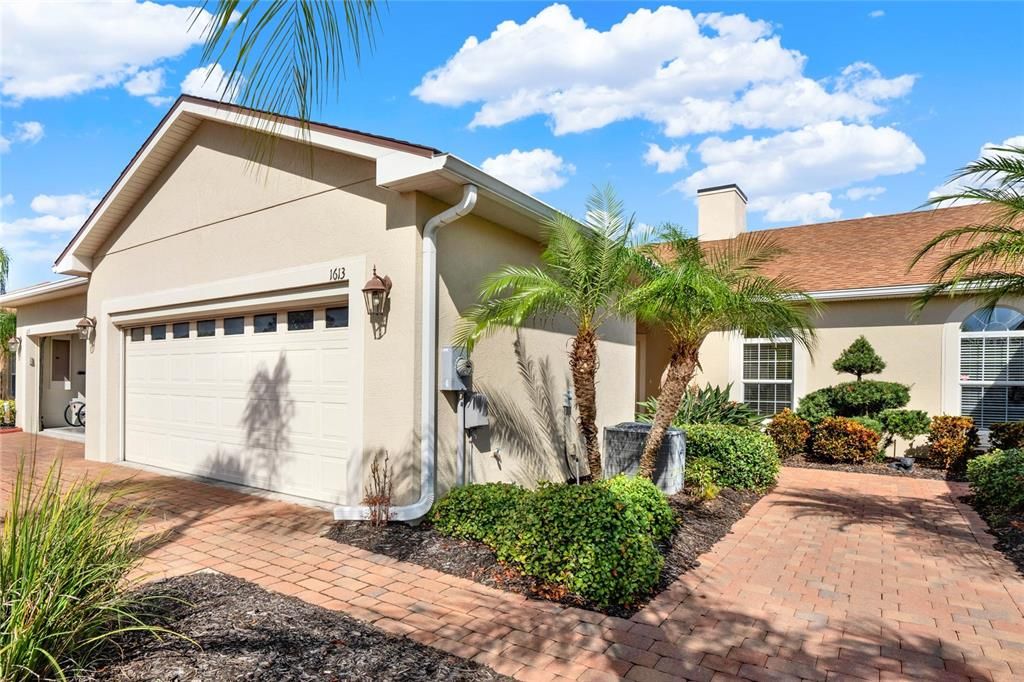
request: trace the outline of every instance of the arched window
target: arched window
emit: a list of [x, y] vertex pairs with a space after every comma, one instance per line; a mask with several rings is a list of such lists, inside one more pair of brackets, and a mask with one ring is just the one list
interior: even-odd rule
[[1024, 313], [1009, 307], [997, 307], [993, 309], [980, 309], [971, 314], [961, 325], [960, 358], [961, 414], [973, 417], [978, 428], [987, 430], [992, 423], [1024, 420]]

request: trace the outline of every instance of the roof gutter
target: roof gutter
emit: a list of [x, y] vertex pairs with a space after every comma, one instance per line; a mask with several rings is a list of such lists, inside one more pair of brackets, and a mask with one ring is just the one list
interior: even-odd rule
[[[437, 320], [438, 300], [437, 277], [437, 251], [436, 236], [439, 229], [472, 212], [477, 203], [478, 189], [475, 184], [464, 184], [462, 201], [429, 219], [423, 228], [421, 306], [422, 313], [421, 336], [421, 416], [420, 445], [421, 457], [420, 496], [417, 501], [409, 505], [392, 508], [392, 519], [400, 521], [414, 521], [425, 516], [432, 506], [435, 498], [436, 476], [437, 372]], [[339, 520], [361, 520], [368, 518], [368, 509], [363, 506], [339, 506], [334, 508], [334, 519]]]

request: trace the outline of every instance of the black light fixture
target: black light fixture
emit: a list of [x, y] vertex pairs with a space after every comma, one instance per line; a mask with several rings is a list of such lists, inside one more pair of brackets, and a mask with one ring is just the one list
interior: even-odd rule
[[76, 328], [81, 339], [85, 340], [89, 340], [90, 337], [96, 326], [96, 322], [95, 318], [85, 316], [76, 323]]
[[386, 308], [392, 286], [392, 282], [389, 276], [381, 276], [377, 274], [376, 268], [374, 265], [372, 277], [367, 282], [362, 290], [364, 297], [368, 314], [373, 318], [380, 318], [386, 314]]

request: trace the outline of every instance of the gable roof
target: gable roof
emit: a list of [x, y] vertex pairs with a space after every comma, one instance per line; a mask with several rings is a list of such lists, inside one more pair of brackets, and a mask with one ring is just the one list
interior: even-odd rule
[[[985, 203], [963, 206], [932, 209], [903, 213], [759, 231], [769, 233], [784, 253], [761, 270], [768, 276], [784, 275], [793, 279], [800, 289], [811, 293], [903, 287], [914, 288], [931, 283], [936, 266], [952, 249], [948, 246], [935, 249], [912, 269], [908, 271], [911, 261], [925, 243], [946, 230], [972, 224], [984, 223], [994, 218], [994, 208]], [[701, 243], [708, 249], [723, 244], [729, 240], [714, 240]]]
[[181, 95], [143, 144], [56, 260], [53, 270], [66, 275], [88, 275], [92, 269], [94, 255], [201, 123], [210, 121], [268, 132], [285, 139], [307, 142], [313, 146], [376, 161], [378, 186], [401, 191], [421, 191], [449, 204], [457, 203], [463, 184], [472, 183], [477, 185], [484, 203], [481, 215], [507, 223], [513, 229], [535, 237], [537, 219], [554, 214], [555, 209], [458, 158], [433, 147], [318, 122], [302, 123], [299, 119], [199, 97]]

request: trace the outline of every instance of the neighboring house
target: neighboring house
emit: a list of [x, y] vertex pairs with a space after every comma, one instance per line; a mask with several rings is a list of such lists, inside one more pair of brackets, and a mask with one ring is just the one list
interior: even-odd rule
[[[436, 485], [439, 492], [453, 485], [458, 437], [457, 394], [440, 390], [437, 370], [461, 312], [474, 303], [483, 277], [506, 263], [535, 263], [542, 248], [538, 221], [554, 210], [450, 154], [415, 144], [314, 123], [307, 132], [316, 153], [293, 141], [305, 133], [293, 119], [277, 119], [278, 141], [268, 168], [251, 164], [252, 127], [266, 124], [260, 113], [186, 95], [177, 101], [60, 256], [54, 270], [71, 278], [10, 293], [0, 303], [18, 311], [18, 424], [27, 431], [61, 433], [64, 406], [71, 397], [87, 397], [86, 458], [123, 461], [254, 486], [333, 504], [339, 516], [356, 515], [372, 457], [389, 453], [400, 518], [420, 517], [429, 507]], [[561, 445], [561, 403], [570, 378], [566, 350], [572, 330], [563, 325], [498, 335], [481, 343], [474, 355], [474, 386], [490, 398], [490, 427], [476, 430], [467, 449], [473, 480], [532, 481], [567, 477]], [[609, 326], [600, 349], [600, 425], [631, 419], [635, 364], [633, 323], [624, 321]], [[387, 316], [370, 318], [361, 290], [375, 272], [392, 280]], [[423, 231], [436, 228], [436, 253]], [[84, 341], [75, 328], [94, 325]]]
[[[990, 207], [979, 204], [768, 230], [785, 253], [764, 269], [769, 276], [785, 275], [825, 305], [817, 325], [818, 343], [812, 354], [786, 339], [746, 339], [737, 332], [713, 334], [701, 350], [702, 371], [695, 383], [732, 384], [733, 398], [750, 404], [766, 416], [798, 404], [801, 397], [816, 389], [855, 378], [835, 373], [831, 364], [859, 335], [864, 335], [888, 364], [885, 371], [872, 377], [911, 385], [911, 407], [934, 414], [970, 414], [983, 430], [993, 422], [1024, 419], [1024, 300], [1009, 300], [990, 317], [978, 314], [979, 302], [967, 297], [935, 299], [916, 318], [912, 316], [912, 302], [925, 289], [943, 252], [939, 251], [909, 270], [913, 257], [928, 240], [950, 228], [990, 220]], [[698, 194], [698, 237], [710, 247], [736, 237], [746, 230], [746, 197], [736, 185], [701, 190]], [[669, 353], [663, 331], [640, 327], [637, 334], [638, 400], [657, 394]]]

